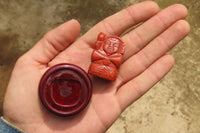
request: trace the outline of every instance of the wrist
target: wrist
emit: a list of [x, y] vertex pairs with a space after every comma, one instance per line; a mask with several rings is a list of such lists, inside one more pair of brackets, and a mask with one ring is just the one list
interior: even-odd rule
[[26, 133], [24, 131], [16, 126], [9, 122], [5, 119], [4, 119], [2, 115], [0, 118], [0, 131], [3, 131], [5, 133], [11, 133], [9, 132], [16, 133]]

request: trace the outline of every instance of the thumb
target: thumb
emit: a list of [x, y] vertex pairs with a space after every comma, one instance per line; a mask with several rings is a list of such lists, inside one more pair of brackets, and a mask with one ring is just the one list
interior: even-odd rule
[[76, 40], [76, 39], [80, 33], [80, 25], [78, 21], [73, 19], [69, 21], [52, 30], [45, 34], [43, 38], [30, 50], [23, 56], [28, 56], [33, 61], [40, 64], [40, 65], [44, 65], [48, 64], [51, 60], [63, 50]]

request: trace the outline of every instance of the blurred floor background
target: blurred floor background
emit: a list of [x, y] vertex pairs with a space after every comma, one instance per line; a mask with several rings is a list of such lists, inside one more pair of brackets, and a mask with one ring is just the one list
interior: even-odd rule
[[[179, 3], [183, 4], [188, 8], [189, 12], [187, 19], [191, 26], [191, 33], [172, 50], [169, 53], [175, 57], [176, 63], [171, 72], [145, 95], [129, 107], [119, 118], [107, 132], [108, 133], [200, 133], [200, 42], [200, 0], [155, 0], [162, 9], [172, 4]], [[43, 0], [39, 1], [23, 0], [18, 1], [14, 0], [1, 0], [0, 3], [0, 113], [2, 116], [2, 104], [6, 88], [11, 72], [16, 60], [20, 56], [32, 47], [46, 32], [68, 20], [75, 18], [81, 23], [82, 27], [81, 35], [85, 33], [90, 28], [95, 24], [104, 18], [132, 4], [137, 3], [144, 0], [72, 0]]]

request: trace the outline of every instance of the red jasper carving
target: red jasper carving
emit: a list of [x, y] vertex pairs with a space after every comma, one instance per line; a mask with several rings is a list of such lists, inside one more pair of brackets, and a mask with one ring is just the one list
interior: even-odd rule
[[64, 64], [59, 64], [52, 67], [44, 74], [40, 81], [39, 88], [39, 94], [41, 101], [46, 108], [51, 112], [52, 112], [57, 115], [62, 116], [68, 116], [73, 115], [79, 112], [85, 108], [89, 101], [91, 97], [92, 93], [92, 84], [86, 72], [79, 67], [71, 64], [63, 63]]
[[112, 35], [105, 35], [105, 34], [101, 32], [98, 36], [98, 38], [95, 44], [95, 48], [92, 54], [91, 58], [92, 62], [90, 65], [88, 73], [108, 80], [115, 80], [117, 77], [118, 73], [118, 69], [123, 59], [124, 49], [125, 47], [123, 42], [118, 36]]

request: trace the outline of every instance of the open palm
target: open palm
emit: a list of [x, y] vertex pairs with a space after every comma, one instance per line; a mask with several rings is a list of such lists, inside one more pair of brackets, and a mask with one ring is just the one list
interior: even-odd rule
[[[4, 118], [15, 125], [27, 132], [34, 133], [40, 132], [44, 133], [59, 132], [59, 133], [66, 132], [80, 133], [97, 132], [105, 132], [118, 117], [122, 112], [127, 107], [146, 92], [166, 74], [170, 70], [174, 63], [173, 57], [165, 54], [189, 33], [189, 25], [184, 19], [187, 15], [187, 11], [185, 7], [181, 5], [174, 5], [160, 11], [156, 3], [147, 1], [129, 7], [105, 19], [96, 25], [80, 38], [76, 40], [80, 32], [80, 24], [75, 20], [68, 21], [57, 28], [49, 32], [29, 51], [19, 58], [16, 64], [11, 77], [7, 90], [4, 103]], [[41, 78], [45, 71], [52, 66], [61, 63], [71, 63], [79, 66], [87, 72], [91, 61], [91, 55], [97, 35], [101, 32], [108, 34], [120, 35], [128, 29], [139, 23], [143, 23], [122, 36], [122, 39], [126, 45], [123, 63], [120, 67], [118, 77], [115, 81], [111, 82], [99, 79], [91, 76], [93, 84], [93, 92], [91, 100], [87, 107], [77, 115], [69, 117], [59, 117], [47, 111], [41, 104], [38, 94], [38, 85]]]

